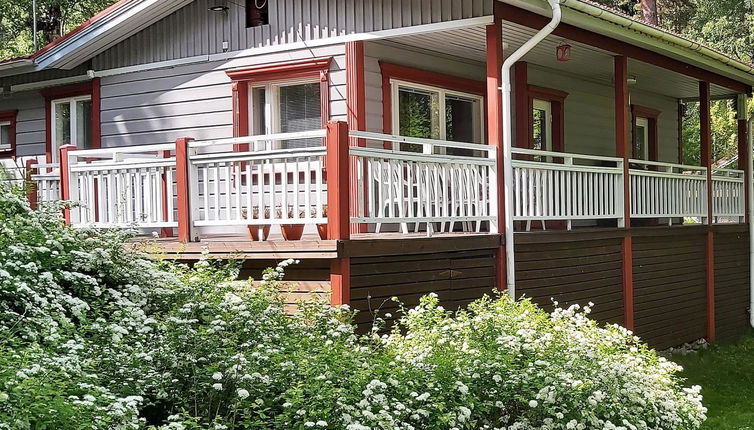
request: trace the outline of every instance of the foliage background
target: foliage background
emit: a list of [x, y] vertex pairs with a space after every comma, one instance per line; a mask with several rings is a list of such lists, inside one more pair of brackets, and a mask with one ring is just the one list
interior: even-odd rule
[[[754, 0], [656, 0], [659, 25], [694, 39], [702, 40], [708, 45], [745, 62], [751, 62], [754, 57]], [[99, 11], [112, 4], [116, 0], [38, 0], [38, 28], [39, 46], [43, 46], [81, 23]], [[32, 17], [32, 0], [0, 0], [0, 59], [30, 54], [33, 50]], [[735, 155], [737, 127], [734, 105], [725, 101], [715, 101], [713, 105], [713, 152], [715, 160], [728, 159]], [[698, 104], [689, 103], [684, 122], [683, 132], [684, 164], [699, 164], [699, 133]], [[601, 3], [641, 19], [640, 0], [595, 0]], [[749, 111], [754, 110], [754, 105], [750, 104]]]

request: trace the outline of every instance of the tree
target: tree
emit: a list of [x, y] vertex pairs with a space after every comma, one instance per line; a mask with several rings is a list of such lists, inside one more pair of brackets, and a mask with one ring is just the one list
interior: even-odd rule
[[[112, 4], [116, 0], [37, 0], [37, 33], [40, 47], [58, 38], [101, 10]], [[0, 58], [5, 58], [29, 54], [33, 52], [33, 25], [32, 0], [0, 0]]]
[[641, 0], [640, 4], [641, 10], [641, 15], [643, 20], [651, 24], [655, 25], [659, 25], [658, 14], [658, 9], [657, 0]]

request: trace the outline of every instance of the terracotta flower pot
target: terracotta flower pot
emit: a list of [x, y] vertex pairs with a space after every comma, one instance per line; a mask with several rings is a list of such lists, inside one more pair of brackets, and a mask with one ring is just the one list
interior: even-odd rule
[[298, 224], [296, 225], [281, 225], [282, 234], [285, 240], [289, 241], [293, 241], [300, 240], [303, 234], [304, 225]]
[[319, 236], [321, 240], [327, 240], [328, 236], [328, 224], [317, 224], [317, 229]]
[[[270, 231], [270, 225], [266, 225], [262, 226], [258, 225], [248, 225], [248, 229], [250, 238], [254, 241], [265, 241], [269, 237]], [[260, 235], [260, 229], [261, 231], [261, 238]]]

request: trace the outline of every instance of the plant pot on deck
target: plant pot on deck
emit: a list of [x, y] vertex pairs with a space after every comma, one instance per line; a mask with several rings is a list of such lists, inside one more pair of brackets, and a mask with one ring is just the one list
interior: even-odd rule
[[[326, 221], [324, 224], [317, 224], [317, 231], [319, 236], [321, 240], [328, 240], [328, 225]], [[328, 209], [327, 205], [323, 205], [322, 216], [326, 218]], [[317, 213], [316, 208], [312, 208], [311, 217], [313, 218], [317, 218]]]
[[[295, 241], [300, 240], [303, 234], [304, 224], [282, 224], [281, 227], [281, 231], [283, 236], [285, 240], [290, 241]], [[292, 207], [288, 207], [288, 219], [294, 219], [294, 211]], [[300, 211], [299, 215], [299, 219], [303, 219], [305, 216], [305, 211]], [[282, 212], [279, 208], [278, 211], [278, 218], [281, 218]]]
[[[271, 226], [268, 224], [255, 224], [251, 223], [247, 226], [248, 228], [250, 238], [254, 241], [265, 241], [269, 237]], [[260, 212], [258, 207], [254, 207], [252, 215], [251, 220], [260, 219]], [[265, 208], [265, 218], [269, 218], [270, 212], [268, 208]], [[248, 219], [248, 215], [244, 209], [243, 216], [244, 218]]]

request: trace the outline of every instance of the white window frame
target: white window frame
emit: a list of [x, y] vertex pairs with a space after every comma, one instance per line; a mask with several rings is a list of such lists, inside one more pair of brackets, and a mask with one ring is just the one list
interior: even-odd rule
[[543, 151], [547, 151], [551, 152], [553, 149], [553, 127], [552, 106], [552, 102], [547, 100], [537, 99], [533, 99], [533, 109], [543, 111], [545, 114], [545, 120], [547, 124], [547, 132], [545, 135], [545, 139]]
[[[256, 135], [265, 135], [281, 133], [281, 123], [280, 112], [278, 108], [280, 97], [280, 88], [283, 87], [307, 84], [321, 84], [320, 80], [316, 78], [303, 78], [299, 79], [294, 79], [257, 83], [250, 82], [248, 86], [248, 100], [249, 106], [248, 113], [249, 135], [255, 135], [254, 130], [258, 113], [255, 112], [256, 103], [254, 90], [264, 88], [265, 96], [264, 114], [265, 116], [265, 130], [261, 133]], [[269, 148], [251, 148], [254, 150], [263, 150], [280, 149], [282, 144], [280, 141], [271, 141]], [[324, 94], [320, 93], [320, 104]]]
[[76, 124], [78, 114], [77, 109], [77, 102], [84, 101], [91, 101], [92, 99], [91, 95], [84, 95], [82, 96], [70, 97], [51, 100], [51, 116], [49, 125], [51, 132], [51, 139], [52, 159], [53, 163], [58, 162], [58, 152], [59, 148], [57, 144], [56, 116], [58, 106], [63, 105], [67, 103], [69, 105], [70, 115], [69, 131], [71, 144], [78, 146], [78, 132]]
[[[399, 98], [399, 92], [401, 87], [438, 93], [439, 101], [439, 110], [441, 113], [442, 123], [440, 127], [440, 140], [447, 140], [447, 123], [445, 123], [444, 113], [446, 106], [445, 100], [447, 95], [456, 96], [471, 99], [477, 101], [478, 109], [478, 119], [479, 127], [474, 129], [473, 143], [485, 144], [485, 132], [484, 97], [479, 95], [464, 92], [456, 91], [434, 86], [421, 84], [394, 79], [390, 79], [391, 93], [392, 135], [398, 135], [400, 131]], [[423, 153], [428, 153], [432, 149], [425, 145]], [[443, 154], [446, 148], [439, 148]]]
[[[12, 150], [11, 141], [5, 142], [2, 141], [2, 135], [0, 132], [0, 152], [7, 152]], [[10, 132], [13, 130], [10, 130], [12, 124], [11, 121], [0, 121], [0, 127], [6, 126], [9, 127], [9, 138], [12, 139], [12, 136], [10, 136]]]
[[650, 157], [649, 154], [649, 134], [650, 120], [649, 118], [637, 116], [635, 126], [635, 130], [637, 130], [637, 140], [638, 138], [638, 131], [640, 127], [643, 127], [644, 132], [642, 137], [644, 138], [643, 146], [642, 150], [643, 150], [644, 161], [648, 161]]

